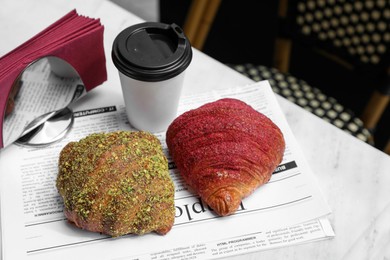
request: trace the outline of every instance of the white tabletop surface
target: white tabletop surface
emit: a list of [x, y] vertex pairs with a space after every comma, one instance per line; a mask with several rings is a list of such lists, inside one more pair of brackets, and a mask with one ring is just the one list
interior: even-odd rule
[[[390, 259], [390, 157], [382, 152], [366, 144], [282, 98], [277, 98], [317, 180], [332, 211], [329, 218], [336, 234], [335, 238], [328, 240], [232, 257], [231, 259], [375, 259]], [[120, 31], [130, 25], [141, 21], [140, 19], [108, 1], [102, 0], [90, 0], [86, 1], [76, 0], [47, 1], [41, 0], [0, 0], [0, 56], [5, 54], [43, 29], [74, 8], [81, 14], [100, 19], [105, 28], [105, 49], [107, 58], [108, 84], [119, 84], [119, 78], [110, 57], [112, 41]], [[251, 81], [202, 53], [195, 51], [192, 63], [187, 71], [184, 86], [184, 94], [231, 87], [252, 82]], [[108, 87], [106, 82], [102, 87]]]

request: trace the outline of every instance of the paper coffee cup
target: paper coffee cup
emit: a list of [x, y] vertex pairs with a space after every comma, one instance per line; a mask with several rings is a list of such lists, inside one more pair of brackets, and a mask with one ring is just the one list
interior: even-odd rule
[[127, 116], [131, 125], [137, 129], [153, 132], [165, 131], [169, 125], [177, 115], [177, 110], [183, 84], [184, 74], [192, 59], [192, 52], [191, 45], [180, 27], [175, 24], [170, 25], [156, 22], [147, 22], [132, 26], [124, 30], [118, 35], [114, 41], [112, 51], [112, 59], [119, 72], [120, 79], [125, 103]]

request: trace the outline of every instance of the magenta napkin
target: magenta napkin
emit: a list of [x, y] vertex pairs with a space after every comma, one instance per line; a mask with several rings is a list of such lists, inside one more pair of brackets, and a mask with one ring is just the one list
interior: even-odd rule
[[75, 9], [18, 47], [0, 58], [0, 116], [0, 135], [0, 148], [3, 148], [3, 122], [8, 98], [11, 92], [12, 86], [15, 81], [25, 68], [35, 61], [47, 56], [54, 56], [62, 59], [68, 62], [79, 74], [87, 90], [88, 91], [101, 84], [107, 80], [106, 63], [103, 44], [103, 34], [104, 28], [101, 24], [99, 19], [95, 19], [79, 15]]

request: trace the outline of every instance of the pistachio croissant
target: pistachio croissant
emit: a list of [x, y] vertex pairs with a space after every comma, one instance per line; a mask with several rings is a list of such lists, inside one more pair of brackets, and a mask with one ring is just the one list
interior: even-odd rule
[[218, 215], [225, 216], [235, 212], [243, 199], [264, 183], [268, 182], [274, 170], [282, 160], [285, 147], [285, 143], [282, 132], [269, 118], [255, 110], [244, 102], [234, 99], [222, 99], [215, 102], [209, 103], [183, 114], [174, 120], [169, 127], [166, 134], [166, 141], [171, 155], [180, 173], [186, 182]]
[[118, 236], [130, 233], [142, 234], [154, 231], [160, 234], [166, 234], [173, 225], [175, 216], [174, 197], [174, 186], [168, 171], [168, 164], [159, 141], [154, 135], [144, 132], [134, 132], [120, 131], [118, 132], [93, 134], [86, 137], [77, 142], [71, 142], [61, 150], [59, 161], [59, 173], [57, 179], [57, 188], [64, 201], [64, 212], [68, 220], [80, 228], [113, 236]]

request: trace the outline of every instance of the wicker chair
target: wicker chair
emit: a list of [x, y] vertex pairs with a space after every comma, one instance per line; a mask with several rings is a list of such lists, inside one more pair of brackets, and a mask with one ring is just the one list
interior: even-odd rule
[[354, 1], [316, 0], [305, 1], [291, 0], [280, 0], [279, 16], [281, 21], [280, 37], [276, 41], [275, 65], [282, 72], [289, 72], [290, 55], [293, 44], [304, 44], [306, 48], [314, 49], [316, 53], [338, 65], [347, 68], [357, 78], [364, 80], [371, 80], [379, 85], [366, 86], [371, 92], [370, 97], [360, 116], [365, 128], [375, 133], [377, 125], [390, 101], [390, 82], [389, 78], [390, 70], [390, 54], [389, 50], [390, 34], [389, 28], [390, 14], [390, 2], [385, 0], [369, 1], [358, 0]]

